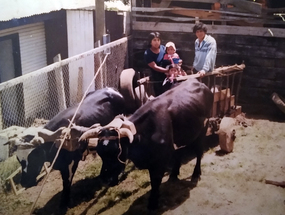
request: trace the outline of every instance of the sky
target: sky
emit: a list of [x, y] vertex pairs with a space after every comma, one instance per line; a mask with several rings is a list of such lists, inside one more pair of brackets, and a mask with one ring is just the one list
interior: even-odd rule
[[49, 13], [47, 12], [63, 9], [72, 9], [93, 6], [95, 6], [95, 0], [0, 0], [0, 21], [8, 21], [8, 20], [20, 18], [43, 13]]

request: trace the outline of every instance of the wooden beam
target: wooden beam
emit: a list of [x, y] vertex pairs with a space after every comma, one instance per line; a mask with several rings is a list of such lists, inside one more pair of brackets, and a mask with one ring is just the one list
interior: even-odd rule
[[[159, 3], [161, 4], [156, 4], [152, 3], [152, 7], [155, 7], [168, 8], [172, 1], [173, 0], [166, 1], [168, 0], [163, 0]], [[157, 12], [156, 15], [160, 16], [164, 16], [165, 11], [159, 11], [161, 12]], [[157, 18], [156, 24], [160, 21], [160, 17], [158, 20]]]
[[233, 4], [237, 7], [250, 12], [257, 14], [261, 14], [262, 12], [262, 4], [254, 2], [247, 1], [243, 0], [234, 0]]
[[243, 13], [227, 11], [218, 10], [214, 10], [198, 9], [183, 8], [179, 7], [173, 8], [153, 8], [137, 7], [133, 7], [132, 10], [134, 12], [141, 12], [156, 13], [162, 11], [172, 11], [170, 12], [177, 11], [184, 11], [188, 12], [193, 11], [202, 11], [210, 13], [215, 13], [226, 14], [242, 16], [251, 17], [260, 17], [260, 15], [247, 13]]
[[[253, 18], [240, 17], [232, 16], [222, 16], [219, 18], [215, 18], [210, 17], [204, 18], [199, 18], [200, 21], [223, 21], [227, 22], [236, 21], [244, 21], [250, 24], [250, 23], [254, 24], [258, 23], [259, 24], [264, 24], [281, 25], [285, 25], [285, 21], [267, 19]], [[196, 18], [192, 17], [188, 17], [168, 16], [160, 16], [152, 15], [146, 14], [148, 15], [140, 14], [135, 14], [131, 17], [137, 17], [150, 19], [149, 18], [154, 18], [166, 19], [178, 22], [194, 22]]]
[[[205, 3], [211, 3], [213, 4], [219, 2], [217, 3], [226, 4], [232, 4], [234, 0], [179, 0], [179, 2], [190, 2]], [[172, 0], [163, 0], [166, 2], [170, 2], [174, 0]]]
[[[258, 27], [246, 26], [234, 26], [214, 25], [208, 25], [207, 27], [209, 33], [214, 34], [238, 35], [246, 35], [255, 36], [272, 37], [285, 38], [285, 29], [273, 28]], [[178, 32], [183, 32], [192, 33], [192, 30], [194, 26], [194, 24], [177, 23], [170, 23], [162, 22], [155, 25], [155, 22], [134, 22], [133, 25], [133, 30], [152, 31]]]
[[95, 38], [95, 42], [99, 41], [100, 39], [101, 43], [102, 44], [103, 44], [102, 42], [103, 38], [102, 38], [105, 33], [105, 14], [104, 5], [104, 1], [100, 0], [95, 0], [95, 5], [96, 9], [95, 13], [96, 19], [95, 18], [96, 26], [95, 32], [96, 37]]
[[279, 181], [267, 180], [266, 178], [265, 183], [268, 184], [269, 184], [282, 187], [285, 188], [285, 181]]
[[[207, 18], [218, 19], [220, 18], [221, 14], [217, 13], [212, 13], [208, 11], [198, 10], [191, 10], [193, 9], [189, 10], [191, 11], [185, 10], [183, 8], [179, 8], [182, 10], [179, 10], [169, 11], [173, 14], [185, 16], [192, 17], [199, 17], [199, 19], [205, 19]], [[176, 9], [179, 7], [173, 7]]]

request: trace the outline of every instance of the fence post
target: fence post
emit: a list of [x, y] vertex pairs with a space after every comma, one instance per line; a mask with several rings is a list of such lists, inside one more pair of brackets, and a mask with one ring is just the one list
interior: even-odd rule
[[[63, 74], [62, 70], [62, 66], [59, 66], [61, 67], [55, 69], [56, 83], [57, 93], [59, 94], [57, 98], [58, 98], [59, 110], [63, 110], [67, 108], [66, 105], [66, 98], [64, 86]], [[61, 56], [62, 55], [58, 54], [53, 58], [54, 62], [60, 62], [61, 60]]]
[[83, 96], [83, 73], [84, 75], [83, 71], [83, 67], [79, 67], [78, 81], [77, 94], [77, 102], [79, 103], [81, 100]]

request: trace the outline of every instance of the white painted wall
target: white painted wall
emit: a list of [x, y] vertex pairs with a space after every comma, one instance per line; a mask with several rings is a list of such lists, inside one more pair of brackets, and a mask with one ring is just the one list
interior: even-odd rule
[[[90, 50], [94, 48], [94, 40], [93, 17], [93, 12], [86, 10], [67, 10], [67, 23], [68, 45], [68, 58], [73, 56]], [[94, 74], [94, 57], [90, 56], [83, 60], [79, 60], [75, 62], [69, 63], [70, 77], [70, 99], [71, 103], [78, 103], [77, 92], [82, 92], [84, 93], [93, 78]], [[84, 76], [82, 82], [79, 78], [78, 73], [80, 67], [82, 67], [84, 72]], [[80, 99], [82, 97], [79, 95]]]

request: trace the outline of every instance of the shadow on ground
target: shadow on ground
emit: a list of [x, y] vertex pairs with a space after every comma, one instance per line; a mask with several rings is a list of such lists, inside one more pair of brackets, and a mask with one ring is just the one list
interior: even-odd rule
[[[98, 176], [94, 178], [89, 178], [81, 180], [73, 184], [71, 188], [70, 201], [69, 207], [71, 208], [75, 207], [83, 202], [87, 202], [92, 200], [93, 198], [95, 202], [92, 203], [92, 205], [96, 203], [97, 199], [104, 195], [106, 193], [107, 189], [106, 190], [101, 192], [99, 197], [94, 199], [94, 195], [96, 191], [98, 191], [102, 189], [102, 185]], [[62, 191], [55, 195], [47, 202], [45, 206], [39, 209], [35, 209], [33, 214], [40, 215], [55, 215], [64, 214], [67, 212], [67, 208], [63, 209], [59, 207]]]
[[[172, 210], [179, 206], [188, 199], [190, 198], [190, 191], [198, 184], [195, 182], [191, 182], [191, 181], [187, 179], [182, 179], [184, 180], [180, 180], [173, 182], [168, 181], [162, 184], [161, 183], [160, 190], [159, 209], [154, 211], [148, 211], [147, 208], [148, 198], [150, 194], [150, 191], [145, 194], [134, 201], [134, 202], [129, 208], [123, 215], [128, 215], [145, 214], [156, 215], [163, 214], [165, 211]], [[172, 191], [175, 190], [175, 192]]]
[[[196, 181], [192, 182], [190, 178], [186, 178], [175, 182], [171, 181], [167, 182], [161, 184], [160, 188], [160, 192], [159, 209], [155, 211], [150, 212], [146, 209], [147, 207], [148, 198], [150, 194], [150, 192], [147, 193], [135, 200], [133, 204], [129, 207], [128, 211], [124, 213], [124, 215], [143, 214], [161, 214], [168, 210], [172, 210], [179, 206], [188, 199], [190, 198], [190, 191], [196, 186], [198, 182]], [[73, 208], [79, 205], [84, 202], [91, 202], [87, 208], [85, 208], [82, 214], [86, 214], [90, 208], [97, 203], [99, 199], [103, 197], [107, 193], [108, 188], [102, 189], [102, 185], [99, 176], [95, 178], [89, 178], [81, 180], [73, 184], [71, 188], [70, 204], [69, 207]], [[68, 210], [59, 208], [60, 199], [62, 192], [59, 192], [50, 199], [43, 208], [36, 209], [33, 214], [40, 215], [54, 215], [65, 214]], [[189, 147], [181, 148], [178, 152], [182, 159], [182, 163], [186, 163], [190, 161], [197, 156], [193, 153], [193, 148]], [[207, 151], [212, 148], [218, 145], [218, 135], [206, 136], [204, 146], [204, 151]], [[100, 191], [99, 195], [95, 197], [95, 192]], [[107, 209], [105, 207], [101, 212], [105, 211]], [[189, 177], [193, 173], [189, 172]], [[123, 178], [125, 178], [129, 172], [128, 172]]]
[[[196, 181], [191, 181], [190, 177], [184, 179], [176, 181], [168, 181], [161, 184], [160, 189], [159, 209], [155, 211], [148, 211], [147, 208], [148, 199], [150, 194], [150, 191], [145, 194], [134, 201], [134, 202], [129, 208], [123, 215], [149, 214], [150, 215], [158, 215], [162, 214], [167, 211], [172, 210], [178, 207], [184, 202], [191, 197], [191, 190], [200, 182]], [[196, 157], [193, 152], [193, 148], [189, 147], [179, 149], [179, 153], [184, 163], [189, 162]], [[208, 151], [212, 148], [216, 147], [219, 143], [218, 135], [214, 134], [205, 138], [204, 145], [204, 151]], [[192, 175], [192, 172], [189, 172], [189, 176]]]

